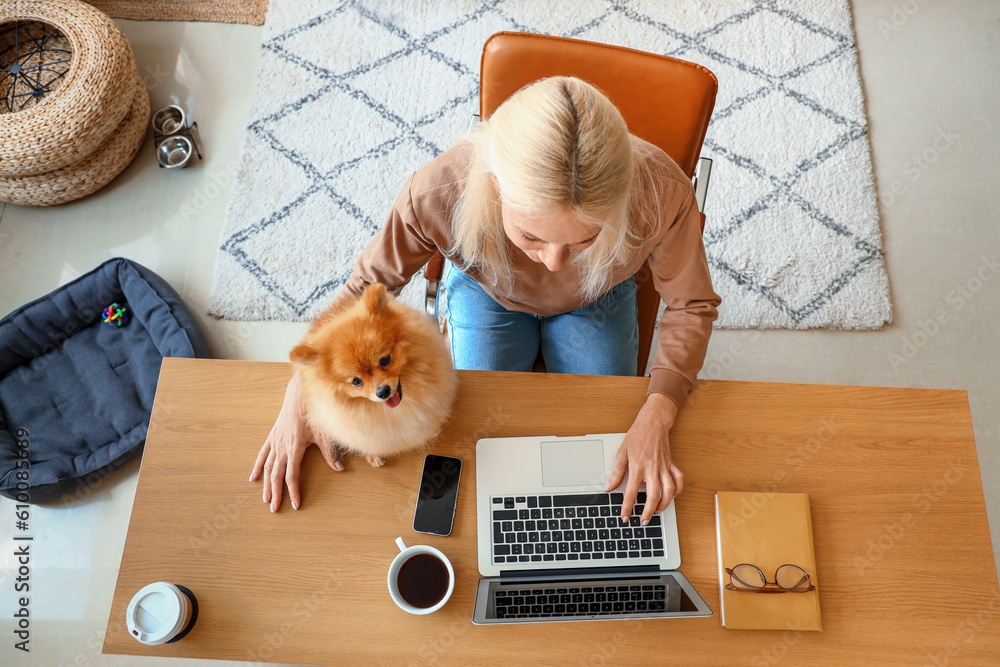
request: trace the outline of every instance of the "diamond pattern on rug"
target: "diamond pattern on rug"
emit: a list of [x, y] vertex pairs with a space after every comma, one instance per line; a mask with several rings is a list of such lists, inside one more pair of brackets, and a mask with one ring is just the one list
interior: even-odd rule
[[[494, 31], [515, 30], [560, 35], [625, 46], [697, 62], [715, 72], [721, 88], [702, 154], [715, 160], [706, 208], [705, 245], [716, 289], [724, 298], [717, 327], [878, 329], [892, 319], [850, 10], [846, 1], [692, 0], [666, 3], [653, 0], [460, 0], [450, 3], [426, 3], [415, 0], [354, 0], [331, 6], [326, 0], [272, 0], [241, 164], [221, 235], [208, 311], [230, 319], [310, 319], [323, 310], [346, 279], [357, 254], [378, 230], [409, 173], [450, 146], [478, 111], [478, 69], [482, 44]], [[419, 307], [423, 290], [419, 275], [402, 293], [405, 301]]]

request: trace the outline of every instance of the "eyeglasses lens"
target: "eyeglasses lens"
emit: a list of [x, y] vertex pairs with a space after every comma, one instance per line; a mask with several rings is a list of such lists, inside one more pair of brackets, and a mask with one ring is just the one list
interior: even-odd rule
[[731, 577], [731, 582], [734, 588], [753, 591], [763, 588], [766, 582], [760, 570], [751, 565], [741, 564], [734, 568]]
[[777, 585], [789, 591], [804, 591], [809, 588], [810, 582], [808, 574], [800, 568], [794, 565], [783, 565], [776, 571], [776, 581]]

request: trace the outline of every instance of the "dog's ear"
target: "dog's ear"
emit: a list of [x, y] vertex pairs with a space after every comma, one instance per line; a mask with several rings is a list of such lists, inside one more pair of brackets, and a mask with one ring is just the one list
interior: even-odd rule
[[384, 285], [376, 283], [372, 283], [366, 289], [362, 296], [365, 307], [369, 314], [377, 314], [384, 311], [388, 303], [390, 298]]
[[318, 355], [318, 350], [309, 343], [305, 342], [299, 344], [291, 350], [289, 357], [291, 362], [305, 364], [312, 364], [316, 359]]

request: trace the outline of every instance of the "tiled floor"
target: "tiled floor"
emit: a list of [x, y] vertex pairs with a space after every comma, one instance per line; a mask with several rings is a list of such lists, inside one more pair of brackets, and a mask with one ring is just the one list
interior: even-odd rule
[[[968, 390], [996, 556], [1000, 554], [1000, 321], [1000, 79], [1000, 6], [993, 0], [973, 2], [897, 3], [887, 1], [854, 3], [855, 18], [895, 315], [894, 324], [880, 332], [716, 331], [702, 377], [748, 380], [954, 388]], [[193, 168], [173, 172], [156, 168], [149, 138], [134, 163], [112, 185], [86, 200], [49, 210], [4, 206], [0, 211], [0, 312], [5, 313], [116, 255], [126, 256], [145, 264], [169, 281], [198, 315], [218, 358], [284, 360], [305, 325], [216, 321], [204, 315], [215, 250], [253, 88], [261, 28], [246, 26], [121, 21], [151, 92], [153, 108], [175, 101], [185, 105], [203, 133], [206, 162]], [[100, 650], [140, 465], [136, 462], [98, 485], [91, 497], [33, 511], [35, 542], [32, 650], [28, 655], [11, 648], [14, 562], [10, 555], [13, 503], [0, 502], [0, 664], [105, 666], [191, 664], [197, 662], [100, 655]], [[935, 328], [932, 321], [942, 311], [946, 322]]]

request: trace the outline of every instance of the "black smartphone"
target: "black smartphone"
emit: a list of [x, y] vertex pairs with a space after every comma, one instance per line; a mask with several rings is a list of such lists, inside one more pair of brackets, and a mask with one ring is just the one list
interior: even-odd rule
[[430, 454], [425, 457], [413, 520], [413, 531], [445, 536], [451, 533], [455, 511], [462, 467], [461, 459], [454, 457]]

